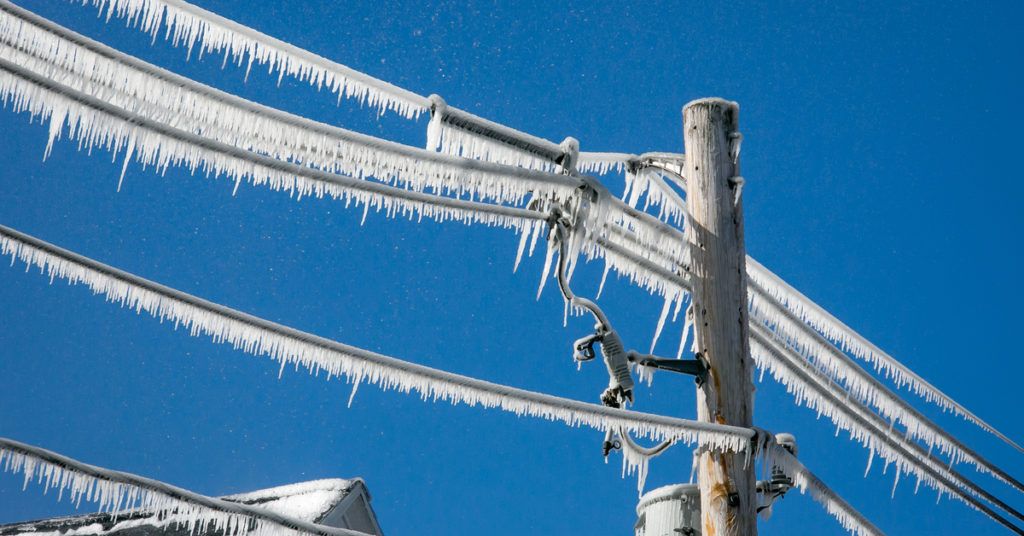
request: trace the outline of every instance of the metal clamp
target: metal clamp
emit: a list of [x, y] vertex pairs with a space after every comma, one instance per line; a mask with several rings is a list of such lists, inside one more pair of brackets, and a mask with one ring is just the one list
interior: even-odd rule
[[705, 362], [698, 353], [697, 359], [688, 360], [661, 358], [647, 354], [640, 354], [634, 351], [629, 351], [628, 356], [629, 360], [637, 365], [675, 372], [681, 374], [693, 376], [698, 386], [703, 385], [706, 381], [708, 373], [708, 368]]

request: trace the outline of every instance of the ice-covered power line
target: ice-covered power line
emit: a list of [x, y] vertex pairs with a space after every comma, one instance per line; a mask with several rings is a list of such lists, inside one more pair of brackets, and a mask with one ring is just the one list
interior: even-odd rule
[[534, 211], [513, 207], [481, 203], [413, 191], [329, 173], [242, 150], [200, 137], [126, 112], [101, 100], [81, 93], [0, 58], [0, 99], [17, 111], [27, 111], [33, 116], [41, 116], [50, 120], [50, 139], [46, 152], [61, 135], [66, 122], [72, 137], [79, 139], [80, 148], [104, 147], [115, 152], [125, 150], [125, 166], [131, 158], [161, 170], [176, 165], [215, 176], [226, 175], [238, 184], [245, 181], [302, 196], [327, 196], [363, 206], [366, 213], [371, 207], [391, 215], [416, 215], [441, 221], [454, 220], [521, 229], [530, 222], [546, 217]]
[[[341, 176], [260, 155], [205, 138], [132, 113], [0, 58], [0, 93], [15, 111], [24, 111], [50, 119], [50, 139], [47, 150], [62, 134], [66, 123], [72, 138], [78, 138], [80, 147], [105, 147], [114, 151], [125, 150], [125, 162], [132, 158], [161, 170], [175, 164], [194, 170], [201, 169], [211, 175], [226, 174], [238, 183], [245, 181], [303, 195], [329, 196], [363, 204], [365, 213], [372, 207], [394, 214], [418, 215], [439, 220], [457, 220], [530, 230], [534, 238], [544, 231], [543, 214], [520, 208], [479, 203], [391, 187], [384, 184]], [[589, 213], [586, 228], [586, 254], [590, 257], [604, 257], [610, 267], [668, 299], [681, 300], [684, 294], [677, 289], [653, 281], [639, 268], [613, 255], [605, 255], [595, 240], [610, 229], [627, 229], [637, 238], [624, 246], [639, 250], [650, 247], [666, 251], [666, 255], [681, 256], [687, 249], [666, 224], [643, 212], [629, 207], [602, 190]], [[570, 199], [578, 190], [566, 188], [578, 178], [508, 169], [511, 177], [524, 174], [537, 175], [538, 181], [533, 185], [510, 179], [503, 185], [498, 170], [494, 170], [498, 188], [529, 190], [532, 199]], [[475, 163], [471, 165], [488, 167], [494, 164]]]
[[793, 486], [797, 488], [803, 493], [809, 493], [811, 497], [825, 508], [827, 512], [839, 522], [841, 526], [857, 536], [880, 536], [885, 534], [851, 505], [806, 468], [794, 455], [781, 446], [771, 443], [768, 448], [766, 464], [776, 466], [793, 481]]
[[849, 432], [851, 438], [861, 443], [870, 453], [867, 472], [876, 453], [889, 465], [895, 465], [896, 471], [893, 493], [902, 473], [912, 475], [937, 491], [958, 499], [1018, 534], [1024, 534], [1018, 527], [980, 500], [984, 499], [1017, 518], [1022, 519], [1021, 513], [931, 456], [928, 452], [891, 430], [884, 420], [861, 404], [849, 400], [845, 392], [777, 341], [762, 327], [751, 323], [751, 346], [752, 356], [760, 369], [768, 371], [797, 399], [797, 403], [826, 416], [840, 429]]
[[137, 115], [208, 139], [277, 158], [359, 178], [369, 177], [409, 189], [520, 205], [528, 194], [557, 191], [562, 199], [580, 183], [575, 179], [430, 152], [320, 123], [236, 97], [144, 62], [75, 33], [4, 0], [0, 2], [0, 45], [0, 57]]
[[770, 297], [845, 351], [872, 364], [876, 370], [881, 370], [900, 387], [906, 386], [913, 392], [944, 409], [962, 417], [999, 438], [1019, 451], [1024, 452], [1023, 448], [894, 358], [811, 300], [752, 258], [747, 257], [748, 278], [763, 288]]
[[[792, 351], [798, 353], [805, 362], [813, 361], [822, 372], [827, 372], [830, 378], [838, 380], [846, 387], [848, 397], [876, 408], [882, 416], [904, 426], [908, 437], [921, 440], [929, 447], [948, 457], [952, 463], [966, 462], [981, 472], [989, 474], [1020, 491], [1024, 491], [1024, 484], [979, 454], [922, 414], [862, 368], [844, 353], [824, 340], [822, 336], [808, 326], [792, 318], [792, 314], [773, 301], [764, 292], [756, 281], [750, 281], [748, 287], [750, 296], [749, 305], [752, 316], [763, 322], [751, 328], [770, 330], [772, 335], [788, 342]], [[655, 267], [651, 271], [664, 270], [664, 257], [649, 260]], [[662, 274], [662, 278], [677, 277], [683, 278], [685, 270], [669, 276]]]
[[[287, 74], [318, 87], [326, 86], [339, 96], [358, 99], [382, 110], [391, 109], [412, 120], [428, 109], [435, 111], [436, 100], [416, 94], [337, 63], [181, 0], [81, 0], [85, 4], [91, 3], [109, 18], [116, 16], [156, 38], [164, 26], [166, 36], [174, 46], [185, 45], [190, 53], [196, 47], [202, 52], [215, 52], [240, 65], [246, 63], [247, 75], [254, 63], [268, 65], [271, 72], [277, 71], [279, 78]], [[565, 142], [558, 144], [490, 121], [456, 108], [445, 106], [445, 113], [437, 115], [431, 131], [433, 145], [451, 154], [496, 161], [540, 170], [573, 169], [563, 157], [579, 150], [569, 148]]]
[[770, 329], [776, 337], [786, 342], [792, 351], [802, 356], [807, 363], [833, 379], [839, 379], [854, 399], [876, 408], [881, 416], [893, 422], [898, 422], [906, 428], [908, 437], [922, 440], [927, 446], [950, 458], [952, 464], [963, 461], [1024, 493], [1024, 484], [981, 456], [921, 413], [857, 364], [854, 360], [832, 345], [816, 332], [792, 317], [790, 312], [770, 300], [757, 282], [752, 280], [749, 284], [751, 317], [757, 319], [765, 329]]
[[200, 54], [207, 53], [219, 54], [239, 65], [246, 64], [247, 76], [253, 65], [266, 65], [270, 72], [277, 71], [279, 79], [287, 75], [309, 83], [318, 88], [325, 87], [338, 95], [338, 99], [351, 98], [383, 111], [392, 110], [407, 118], [416, 118], [430, 105], [426, 98], [257, 31], [181, 0], [82, 0], [83, 4], [90, 3], [106, 14], [107, 19], [116, 16], [156, 38], [165, 27], [165, 36], [175, 46], [184, 45], [190, 54], [197, 48]]
[[[284, 159], [363, 177], [369, 176], [417, 191], [426, 190], [517, 204], [526, 196], [564, 203], [584, 179], [538, 172], [433, 153], [332, 127], [240, 99], [137, 60], [41, 18], [4, 0], [0, 5], [0, 36], [7, 47], [0, 49], [0, 56], [51, 82], [48, 87], [65, 86], [62, 96], [88, 96], [93, 109], [116, 117], [111, 133], [107, 123], [91, 121], [86, 126], [101, 131], [86, 133], [85, 145], [101, 139], [116, 152], [123, 144], [138, 160], [145, 154], [159, 169], [180, 159], [186, 166], [217, 170], [225, 151], [209, 149], [198, 141], [211, 141]], [[610, 206], [592, 213], [604, 218], [609, 227], [623, 226], [635, 233], [643, 247], [653, 247], [677, 257], [687, 253], [679, 233], [665, 223], [604, 193], [601, 203]], [[135, 137], [123, 132], [121, 121], [136, 130], [139, 116], [150, 121], [146, 126], [160, 125], [191, 134], [183, 139], [179, 135], [165, 147], [160, 137]], [[248, 155], [235, 153], [225, 171], [230, 175], [251, 164]], [[159, 155], [167, 147], [188, 152], [187, 157]], [[28, 102], [29, 108], [36, 107], [45, 112], [47, 103]], [[51, 138], [60, 135], [59, 125], [51, 125]], [[621, 263], [616, 268], [628, 274], [634, 269]], [[83, 126], [68, 122], [76, 127], [72, 134], [82, 135]], [[271, 187], [284, 187], [273, 181], [266, 181]], [[682, 298], [676, 291], [672, 299]]]
[[[106, 10], [108, 18], [114, 15], [124, 18], [155, 37], [163, 24], [167, 25], [167, 34], [175, 45], [185, 42], [190, 50], [198, 44], [202, 50], [224, 52], [238, 62], [268, 63], [282, 75], [286, 73], [319, 84], [325, 83], [341, 94], [361, 96], [388, 107], [395, 107], [397, 102], [417, 102], [415, 107], [395, 108], [410, 116], [432, 105], [429, 100], [310, 53], [180, 0], [91, 0], [94, 5]], [[1024, 449], [827, 312], [755, 262], [751, 262], [748, 276], [759, 281], [773, 298], [841, 347], [890, 375], [899, 386], [907, 386], [914, 392], [990, 432], [1020, 451]], [[459, 128], [470, 133], [469, 138], [445, 145], [450, 152], [515, 164], [536, 169], [552, 169], [551, 164], [568, 153], [565, 147], [476, 117], [471, 114], [445, 106], [443, 117], [456, 118], [442, 122], [440, 128]], [[632, 155], [620, 153], [578, 153], [581, 169], [600, 172], [623, 168], [650, 160], [645, 165], [657, 168], [658, 155]], [[512, 161], [494, 146], [514, 151], [517, 143], [540, 162]], [[634, 196], [648, 188], [639, 184], [633, 187]], [[438, 130], [434, 137], [439, 145], [445, 136]], [[346, 79], [361, 89], [347, 89]]]
[[588, 426], [602, 431], [619, 427], [645, 437], [660, 440], [674, 438], [681, 442], [700, 445], [715, 450], [746, 451], [754, 432], [748, 429], [621, 410], [524, 390], [442, 371], [329, 340], [238, 311], [138, 277], [52, 245], [9, 228], [0, 226], [0, 253], [39, 269], [51, 278], [88, 286], [95, 293], [104, 295], [107, 300], [138, 312], [145, 312], [172, 325], [184, 327], [193, 335], [208, 335], [216, 342], [226, 343], [253, 355], [267, 356], [279, 362], [282, 370], [289, 365], [316, 373], [323, 372], [329, 377], [345, 377], [355, 384], [368, 383], [405, 393], [416, 390], [423, 399], [440, 400], [490, 408], [496, 407], [513, 413], [563, 422], [572, 426]]
[[[25, 64], [19, 66], [37, 76], [28, 78], [44, 87], [19, 96], [16, 107], [48, 114], [56, 101], [61, 114], [86, 146], [99, 141], [116, 151], [124, 146], [131, 151], [130, 156], [161, 168], [176, 163], [216, 171], [222, 169], [237, 180], [251, 165], [262, 175], [246, 179], [278, 188], [292, 188], [286, 172], [279, 182], [261, 178], [267, 168], [280, 173], [282, 164], [224, 148], [228, 144], [237, 149], [255, 148], [246, 135], [271, 136], [256, 148], [276, 157], [288, 152], [281, 145], [297, 139], [302, 147], [319, 146], [318, 153], [327, 155], [356, 176], [376, 175], [416, 191], [428, 189], [486, 199], [516, 202], [526, 197], [564, 203], [581, 183], [581, 178], [537, 172], [432, 153], [323, 125], [239, 99], [161, 70], [65, 30], [4, 1], [0, 5], [0, 34], [12, 46], [0, 49], [0, 56]], [[666, 224], [615, 199], [605, 191], [601, 202], [608, 209], [591, 211], [613, 227], [621, 225], [633, 231], [643, 244], [681, 255], [687, 250]], [[313, 184], [352, 183], [346, 179], [285, 165], [284, 170], [294, 170], [301, 194]], [[483, 213], [530, 217], [524, 212], [499, 207], [493, 210], [461, 202], [413, 195], [416, 200], [433, 201]], [[59, 121], [51, 126], [51, 142], [62, 133]], [[45, 73], [76, 85], [77, 89], [47, 78]], [[615, 267], [628, 275], [633, 268], [620, 264]], [[439, 218], [462, 217], [461, 211], [453, 214], [439, 214]], [[137, 129], [156, 135], [135, 136]], [[68, 70], [80, 71], [80, 76], [68, 76]], [[175, 153], [169, 156], [160, 152], [169, 149]], [[317, 180], [306, 180], [312, 172]]]
[[174, 525], [191, 534], [212, 531], [229, 536], [367, 536], [363, 533], [349, 529], [324, 526], [296, 519], [252, 505], [204, 496], [163, 482], [131, 474], [90, 465], [39, 447], [0, 437], [0, 470], [23, 475], [25, 486], [34, 481], [43, 487], [44, 492], [55, 490], [59, 501], [65, 496], [77, 506], [83, 501], [94, 503], [100, 511], [118, 515], [141, 511], [152, 513], [166, 526]]

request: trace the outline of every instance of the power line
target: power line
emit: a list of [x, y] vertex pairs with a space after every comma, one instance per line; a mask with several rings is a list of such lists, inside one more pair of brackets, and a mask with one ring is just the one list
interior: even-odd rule
[[207, 334], [216, 342], [227, 343], [250, 354], [267, 356], [281, 363], [282, 370], [289, 365], [326, 373], [328, 377], [344, 376], [356, 384], [364, 382], [403, 392], [417, 391], [422, 398], [498, 408], [517, 414], [561, 421], [572, 426], [586, 425], [601, 431], [620, 426], [641, 436], [657, 439], [675, 438], [685, 443], [696, 443], [714, 450], [747, 451], [754, 432], [749, 429], [687, 420], [605, 407], [488, 382], [435, 369], [326, 339], [232, 309], [153, 282], [63, 249], [7, 227], [0, 226], [0, 254], [9, 255], [56, 278], [83, 284], [126, 308], [147, 312], [171, 325], [184, 327], [193, 335]]
[[165, 526], [175, 525], [184, 528], [190, 535], [206, 527], [233, 536], [248, 534], [256, 536], [293, 536], [298, 534], [320, 536], [368, 536], [358, 531], [310, 523], [255, 506], [201, 495], [163, 482], [131, 474], [90, 465], [45, 449], [0, 437], [0, 466], [4, 471], [23, 474], [25, 485], [35, 479], [46, 491], [57, 490], [59, 498], [68, 492], [69, 501], [78, 505], [83, 500], [97, 504], [99, 510], [117, 516], [137, 509], [150, 512]]
[[360, 178], [367, 177], [421, 191], [429, 189], [440, 193], [519, 204], [531, 192], [549, 192], [554, 188], [574, 189], [580, 182], [567, 177], [450, 156], [400, 144], [318, 122], [240, 98], [147, 63], [64, 28], [4, 0], [0, 4], [0, 40], [11, 47], [0, 49], [5, 58], [50, 79], [60, 79], [77, 90], [106, 101], [128, 112], [242, 149]]

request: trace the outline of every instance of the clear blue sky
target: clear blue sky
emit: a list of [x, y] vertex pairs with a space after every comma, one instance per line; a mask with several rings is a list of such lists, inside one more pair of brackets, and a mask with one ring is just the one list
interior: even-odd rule
[[[1024, 439], [1019, 392], [1024, 366], [1020, 360], [1022, 179], [1011, 158], [1024, 143], [1020, 97], [1021, 10], [1018, 3], [846, 3], [836, 8], [809, 3], [713, 5], [519, 2], [501, 3], [292, 2], [201, 0], [203, 7], [422, 94], [440, 93], [452, 104], [556, 141], [573, 134], [588, 151], [682, 151], [680, 108], [694, 97], [719, 96], [740, 101], [748, 252], [1017, 441]], [[314, 478], [364, 476], [387, 534], [626, 534], [634, 522], [635, 480], [620, 478], [619, 457], [603, 465], [598, 433], [491, 411], [433, 403], [364, 386], [347, 409], [348, 385], [278, 367], [110, 305], [82, 288], [68, 288], [19, 269], [0, 269], [0, 433], [93, 463], [143, 474], [208, 494], [224, 494]], [[172, 169], [162, 177], [133, 165], [116, 193], [120, 164], [60, 142], [44, 164], [45, 129], [5, 110], [0, 113], [0, 222], [151, 279], [303, 330], [447, 370], [586, 400], [595, 400], [605, 381], [600, 364], [576, 373], [568, 346], [590, 326], [579, 318], [562, 328], [562, 301], [551, 286], [539, 301], [533, 300], [542, 258], [532, 258], [513, 274], [516, 237], [503, 230], [368, 218], [327, 200], [293, 200], [280, 193], [209, 180]], [[903, 480], [891, 500], [892, 473], [882, 476], [879, 463], [863, 478], [867, 453], [767, 380], [757, 385], [756, 420], [763, 427], [797, 434], [804, 462], [890, 534], [978, 534], [1002, 531], [981, 515]], [[62, 1], [23, 0], [19, 4], [135, 55], [243, 96], [343, 126], [420, 145], [426, 126], [383, 117], [289, 80], [221, 68], [219, 59], [185, 62], [183, 53], [115, 23], [104, 25], [91, 9]], [[647, 348], [662, 303], [622, 281], [610, 281], [601, 300], [630, 347]], [[780, 504], [761, 534], [839, 534], [842, 530], [808, 498], [793, 494]], [[9, 475], [0, 477], [0, 523], [70, 512]], [[693, 417], [693, 383], [663, 375], [640, 393], [636, 409]], [[939, 421], [1017, 477], [1024, 477], [1024, 458], [950, 416]], [[689, 452], [680, 447], [652, 463], [649, 488], [689, 478]], [[595, 263], [574, 278], [580, 293], [594, 292], [602, 269]], [[977, 478], [1019, 508], [1024, 502], [1006, 487]], [[674, 353], [676, 323], [658, 349]]]

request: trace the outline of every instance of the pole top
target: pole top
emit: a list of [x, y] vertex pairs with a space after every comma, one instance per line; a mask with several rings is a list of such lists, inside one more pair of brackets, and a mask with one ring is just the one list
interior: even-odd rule
[[695, 106], [720, 107], [735, 112], [739, 112], [739, 106], [738, 102], [732, 101], [717, 97], [709, 97], [692, 100], [682, 107], [685, 114], [686, 109]]

